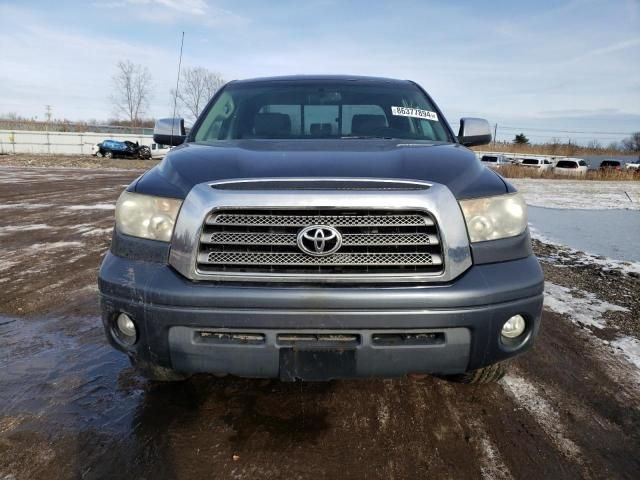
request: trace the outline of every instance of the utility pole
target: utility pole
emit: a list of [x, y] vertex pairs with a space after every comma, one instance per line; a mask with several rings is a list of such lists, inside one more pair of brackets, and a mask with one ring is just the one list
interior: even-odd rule
[[494, 126], [493, 144], [495, 148], [496, 143], [497, 131], [498, 124], [496, 123]]
[[52, 109], [51, 105], [46, 105], [45, 108], [45, 116], [47, 120], [46, 128], [47, 132], [49, 128], [49, 124], [51, 120], [52, 114]]
[[51, 105], [46, 105], [45, 108], [45, 115], [47, 119], [46, 127], [47, 149], [47, 153], [49, 154], [51, 153], [49, 131], [49, 125], [51, 120], [52, 114], [52, 109]]

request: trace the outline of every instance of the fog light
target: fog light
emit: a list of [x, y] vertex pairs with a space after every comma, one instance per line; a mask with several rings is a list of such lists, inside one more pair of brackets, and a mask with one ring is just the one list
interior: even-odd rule
[[526, 325], [524, 318], [520, 315], [514, 315], [507, 320], [503, 325], [501, 333], [504, 337], [512, 339], [520, 336], [524, 332]]
[[131, 318], [126, 314], [122, 313], [117, 316], [117, 326], [120, 333], [128, 340], [135, 340], [137, 333], [135, 324]]

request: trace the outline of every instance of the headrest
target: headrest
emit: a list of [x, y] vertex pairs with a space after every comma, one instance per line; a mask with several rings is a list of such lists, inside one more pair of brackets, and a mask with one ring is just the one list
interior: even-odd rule
[[258, 136], [277, 137], [285, 137], [290, 135], [291, 131], [291, 121], [289, 115], [281, 113], [257, 113], [254, 118], [253, 134]]
[[386, 118], [385, 115], [367, 114], [357, 114], [352, 117], [351, 133], [357, 135], [363, 134], [366, 135], [376, 134], [376, 131], [387, 126]]

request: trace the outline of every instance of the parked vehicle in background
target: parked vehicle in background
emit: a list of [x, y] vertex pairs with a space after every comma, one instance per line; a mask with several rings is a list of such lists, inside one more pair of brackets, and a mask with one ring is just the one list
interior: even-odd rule
[[143, 373], [155, 380], [176, 380], [197, 372], [280, 379], [287, 381], [363, 377], [389, 377], [428, 372], [464, 383], [483, 383], [501, 378], [504, 372], [502, 361], [530, 349], [538, 331], [543, 303], [543, 274], [531, 248], [524, 200], [509, 183], [481, 164], [469, 147], [491, 142], [491, 127], [485, 119], [463, 118], [456, 136], [436, 105], [421, 87], [410, 81], [347, 76], [294, 76], [229, 82], [216, 93], [187, 136], [183, 119], [158, 119], [154, 133], [155, 143], [181, 145], [127, 188], [117, 202], [112, 245], [98, 276], [105, 336]]
[[92, 155], [94, 156], [98, 156], [100, 151], [100, 146], [101, 144], [97, 143], [99, 144], [94, 144], [92, 147]]
[[170, 151], [171, 147], [168, 145], [160, 144], [156, 143], [152, 143], [150, 147], [151, 149], [151, 154], [152, 158], [157, 159], [161, 159]]
[[131, 158], [148, 159], [152, 158], [151, 153], [151, 149], [145, 145], [141, 145], [137, 142], [108, 140], [104, 140], [103, 142], [97, 145], [99, 148], [97, 156], [103, 156], [107, 158]]
[[634, 169], [638, 171], [640, 171], [640, 157], [636, 160], [631, 162], [627, 162], [625, 165], [625, 169]]
[[621, 163], [620, 161], [614, 160], [605, 160], [600, 163], [599, 169], [602, 170], [619, 170], [622, 168]]
[[554, 173], [565, 175], [584, 175], [588, 172], [588, 167], [585, 161], [581, 159], [564, 159], [559, 161], [554, 168]]
[[513, 163], [507, 159], [504, 155], [483, 155], [480, 160], [484, 164], [489, 167], [495, 168], [499, 168], [506, 165], [510, 165]]
[[531, 158], [524, 158], [518, 165], [525, 168], [536, 169], [540, 172], [546, 171], [551, 169], [553, 165], [551, 161], [547, 159]]

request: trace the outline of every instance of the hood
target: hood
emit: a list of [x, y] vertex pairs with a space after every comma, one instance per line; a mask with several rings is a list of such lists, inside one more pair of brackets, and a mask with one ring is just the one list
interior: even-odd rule
[[204, 182], [235, 179], [260, 178], [314, 177], [323, 178], [374, 178], [416, 180], [439, 183], [447, 186], [458, 199], [500, 194], [507, 192], [507, 187], [499, 176], [479, 162], [471, 150], [456, 144], [434, 144], [395, 140], [348, 139], [326, 140], [250, 140], [227, 141], [211, 144], [187, 143], [171, 151], [160, 164], [147, 172], [129, 189], [141, 193], [179, 198], [184, 198], [195, 185]]

